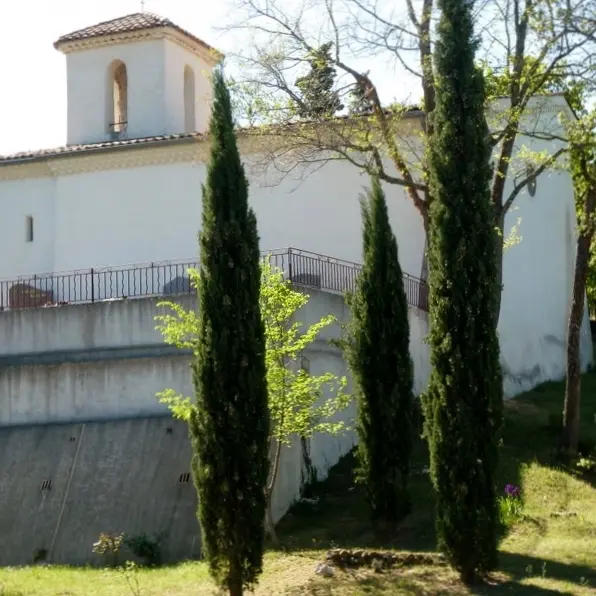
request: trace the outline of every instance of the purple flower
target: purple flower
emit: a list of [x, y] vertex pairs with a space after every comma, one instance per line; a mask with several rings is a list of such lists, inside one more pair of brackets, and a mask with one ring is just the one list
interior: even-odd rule
[[506, 497], [515, 498], [519, 498], [521, 495], [521, 491], [520, 487], [512, 484], [507, 484], [504, 490]]

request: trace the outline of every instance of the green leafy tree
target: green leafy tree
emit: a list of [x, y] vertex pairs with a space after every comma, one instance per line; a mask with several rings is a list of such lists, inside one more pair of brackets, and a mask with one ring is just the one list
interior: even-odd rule
[[430, 473], [436, 496], [436, 524], [438, 545], [466, 582], [474, 581], [478, 573], [493, 569], [497, 562], [498, 514], [495, 478], [498, 456], [498, 435], [501, 422], [503, 397], [495, 305], [499, 292], [497, 255], [493, 248], [499, 240], [493, 221], [490, 194], [491, 168], [489, 164], [491, 153], [484, 110], [484, 83], [482, 73], [474, 66], [477, 42], [474, 38], [470, 3], [466, 0], [440, 0], [441, 16], [438, 27], [435, 52], [436, 104], [433, 120], [435, 136], [428, 155], [432, 196], [429, 239], [430, 287], [430, 336], [432, 372], [428, 390], [424, 397], [425, 431], [430, 451]]
[[402, 270], [399, 263], [397, 242], [391, 228], [385, 197], [378, 179], [372, 178], [372, 190], [362, 202], [364, 264], [358, 279], [356, 292], [349, 297], [352, 319], [346, 341], [348, 359], [358, 390], [358, 478], [365, 484], [374, 521], [383, 525], [384, 529], [392, 530], [409, 511], [411, 506], [407, 487], [412, 441], [413, 367], [409, 351], [409, 329], [407, 300], [404, 291]]
[[[585, 129], [590, 117], [585, 107], [589, 102], [590, 95], [594, 91], [585, 79], [567, 76], [568, 69], [548, 69], [545, 62], [541, 62], [535, 57], [527, 56], [523, 63], [520, 78], [522, 84], [529, 84], [532, 79], [538, 76], [544, 78], [543, 86], [535, 91], [535, 95], [544, 95], [558, 93], [563, 95], [580, 120], [580, 124], [576, 125], [572, 122], [567, 123], [568, 132], [566, 136], [569, 159], [561, 166], [566, 167], [570, 164], [577, 163], [578, 151], [583, 152], [587, 146], [583, 141], [578, 140], [578, 135], [583, 136], [581, 130]], [[501, 96], [507, 96], [514, 80], [511, 70], [497, 73], [492, 68], [485, 68], [484, 72], [487, 89], [487, 102]], [[596, 247], [593, 236], [589, 252], [585, 288], [588, 300], [589, 309], [592, 314], [596, 314]], [[526, 149], [524, 153], [525, 161], [536, 169], [541, 168], [543, 163], [551, 160], [550, 156], [542, 152], [533, 152]], [[576, 204], [578, 221], [582, 221], [584, 214], [585, 203], [580, 199]], [[574, 186], [577, 190], [577, 172], [572, 172]], [[542, 136], [548, 138], [550, 134], [543, 132]], [[585, 196], [580, 191], [579, 196]], [[576, 199], [578, 194], [576, 189]]]
[[262, 488], [269, 472], [268, 448], [269, 426], [265, 357], [265, 336], [259, 308], [260, 281], [259, 268], [260, 255], [256, 219], [248, 204], [248, 185], [236, 143], [230, 99], [221, 71], [217, 70], [213, 78], [213, 104], [209, 130], [211, 144], [206, 183], [203, 188], [202, 228], [200, 234], [200, 282], [198, 288], [198, 316], [199, 338], [192, 364], [196, 407], [191, 410], [189, 426], [193, 454], [192, 469], [198, 496], [198, 516], [202, 531], [203, 549], [210, 571], [216, 582], [232, 596], [241, 596], [245, 589], [253, 586], [262, 570], [266, 500]]
[[301, 97], [297, 107], [297, 112], [301, 118], [323, 118], [332, 116], [343, 108], [337, 92], [334, 88], [337, 74], [331, 56], [331, 51], [333, 44], [329, 42], [310, 52], [307, 58], [310, 68], [310, 72], [296, 80], [296, 86], [301, 93]]
[[[345, 391], [347, 380], [330, 372], [319, 375], [311, 374], [303, 357], [304, 352], [317, 338], [322, 330], [335, 322], [335, 318], [330, 314], [305, 329], [302, 323], [296, 320], [296, 314], [308, 303], [309, 295], [294, 290], [288, 280], [284, 280], [283, 273], [275, 269], [265, 260], [261, 267], [260, 308], [265, 329], [268, 402], [271, 425], [268, 439], [271, 462], [269, 475], [263, 489], [267, 499], [266, 528], [274, 543], [278, 542], [274, 526], [271, 506], [273, 492], [278, 474], [282, 448], [291, 446], [294, 437], [310, 438], [316, 433], [339, 434], [349, 427], [335, 416], [346, 409], [352, 399]], [[189, 310], [174, 302], [167, 301], [159, 304], [171, 310], [169, 314], [157, 316], [158, 328], [168, 344], [195, 352], [200, 346], [200, 336], [199, 317], [195, 311]], [[171, 388], [158, 394], [160, 401], [166, 404], [177, 418], [189, 420], [191, 411], [194, 406], [190, 398], [184, 397]], [[197, 287], [199, 278], [197, 271], [190, 271], [192, 287]]]
[[577, 452], [580, 434], [581, 364], [580, 342], [587, 282], [590, 278], [590, 248], [594, 240], [596, 229], [596, 108], [591, 114], [587, 114], [572, 126], [570, 134], [570, 161], [578, 218], [578, 234], [571, 305], [568, 323], [567, 338], [566, 385], [563, 415], [563, 428], [561, 446], [564, 451], [573, 454]]

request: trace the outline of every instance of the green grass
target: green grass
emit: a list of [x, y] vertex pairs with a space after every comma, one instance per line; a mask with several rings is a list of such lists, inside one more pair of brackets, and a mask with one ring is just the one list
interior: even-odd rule
[[[327, 481], [311, 486], [308, 496], [319, 498], [317, 505], [297, 504], [280, 523], [278, 531], [285, 549], [267, 552], [263, 577], [256, 594], [313, 595], [320, 596], [441, 595], [478, 594], [540, 596], [571, 594], [579, 596], [596, 593], [596, 473], [579, 473], [573, 463], [562, 464], [556, 453], [563, 396], [563, 384], [547, 384], [506, 404], [499, 484], [514, 483], [522, 487], [524, 499], [523, 517], [502, 539], [500, 568], [487, 583], [471, 589], [462, 585], [455, 573], [445, 566], [417, 566], [379, 574], [364, 569], [351, 572], [337, 572], [334, 578], [324, 579], [314, 574], [315, 564], [323, 559], [328, 548], [373, 548], [381, 546], [370, 528], [367, 508], [361, 487], [353, 484], [352, 456], [345, 457], [332, 471]], [[56, 567], [33, 567], [0, 570], [0, 596], [123, 596], [135, 594], [145, 596], [184, 596], [213, 594], [205, 564], [193, 562], [154, 570], [142, 569], [128, 576], [121, 571]], [[432, 552], [434, 547], [433, 498], [428, 476], [423, 470], [426, 464], [425, 445], [418, 444], [411, 486], [415, 508], [392, 541], [384, 547], [403, 552]], [[584, 376], [582, 404], [582, 451], [593, 454], [596, 443], [596, 373]]]

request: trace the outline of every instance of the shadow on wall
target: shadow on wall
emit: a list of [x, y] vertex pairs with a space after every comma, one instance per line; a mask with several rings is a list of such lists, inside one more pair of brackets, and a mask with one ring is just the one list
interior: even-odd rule
[[[93, 546], [102, 533], [118, 535], [124, 533], [126, 538], [160, 536], [161, 562], [167, 563], [200, 558], [200, 530], [196, 516], [197, 499], [190, 472], [191, 451], [186, 423], [172, 419], [168, 416], [90, 423], [45, 425], [0, 428], [0, 566], [15, 566], [43, 562], [76, 565], [92, 564], [105, 565], [106, 560], [93, 552]], [[352, 436], [313, 439], [311, 454], [310, 443], [305, 451], [298, 440], [292, 449], [284, 448], [274, 499], [274, 518], [279, 519], [300, 495], [302, 486], [310, 481], [308, 463], [316, 477], [325, 478], [330, 467], [353, 446]], [[136, 559], [124, 547], [119, 561]]]
[[101, 532], [124, 533], [128, 536], [163, 534], [162, 551], [164, 562], [195, 558], [200, 555], [200, 534], [196, 516], [196, 493], [189, 474], [190, 450], [186, 424], [165, 417], [111, 422], [10, 428], [0, 429], [0, 541], [0, 566], [31, 564], [35, 559], [67, 564], [103, 563], [102, 558], [91, 551]]

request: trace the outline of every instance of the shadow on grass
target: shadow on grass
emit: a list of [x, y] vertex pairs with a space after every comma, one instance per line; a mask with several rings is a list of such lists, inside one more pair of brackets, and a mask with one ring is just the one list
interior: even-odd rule
[[511, 580], [494, 587], [486, 586], [485, 591], [478, 593], [496, 594], [506, 593], [504, 589], [510, 589], [509, 593], [522, 594], [572, 594], [572, 592], [564, 592], [520, 584], [520, 581], [533, 577], [542, 577], [546, 579], [569, 583], [579, 586], [594, 586], [596, 582], [596, 568], [536, 558], [532, 556], [501, 552], [500, 557], [500, 569], [511, 576]]
[[[562, 413], [565, 387], [563, 383], [546, 383], [516, 399], [506, 402], [506, 414], [503, 431], [503, 451], [501, 459], [501, 475], [508, 472], [515, 476], [522, 464], [535, 461], [545, 466], [555, 468], [569, 473], [596, 488], [596, 473], [582, 473], [575, 465], [575, 461], [562, 457], [558, 450], [562, 429]], [[582, 396], [580, 404], [580, 432], [579, 455], [583, 457], [596, 457], [596, 373], [592, 372], [582, 376]]]
[[[421, 552], [435, 551], [434, 502], [429, 476], [425, 471], [428, 460], [426, 446], [419, 440], [414, 452], [410, 485], [414, 510], [402, 523], [393, 539], [380, 540], [373, 532], [363, 487], [354, 483], [354, 454], [348, 454], [331, 470], [328, 479], [309, 487], [307, 496], [313, 501], [295, 504], [278, 525], [278, 534], [285, 550], [344, 548], [349, 549], [392, 549]], [[579, 475], [577, 469], [562, 462], [557, 453], [564, 388], [562, 383], [548, 383], [521, 397], [507, 402], [503, 429], [498, 484], [501, 491], [508, 482], [522, 486], [523, 467], [534, 462], [546, 467], [565, 471], [587, 483], [596, 485], [596, 475]], [[448, 591], [442, 593], [545, 595], [565, 593], [558, 590], [522, 584], [523, 580], [536, 576], [570, 583], [575, 586], [596, 585], [596, 571], [591, 567], [544, 560], [525, 555], [502, 552], [499, 572], [506, 575], [508, 579], [477, 587], [472, 591]], [[583, 376], [581, 423], [582, 450], [593, 453], [596, 442], [596, 373]], [[548, 521], [540, 518], [526, 518], [527, 531], [539, 539], [546, 531]], [[361, 593], [391, 593], [380, 589], [389, 579], [374, 575], [363, 579], [368, 587]], [[403, 589], [404, 578], [397, 573], [394, 588]], [[411, 594], [441, 593], [418, 590], [413, 584]], [[375, 583], [380, 583], [376, 592], [373, 588]]]
[[428, 475], [420, 473], [426, 465], [425, 447], [420, 443], [417, 447], [413, 466], [415, 471], [410, 482], [415, 503], [412, 513], [406, 518], [393, 538], [379, 538], [372, 529], [369, 510], [363, 487], [354, 482], [354, 468], [355, 460], [353, 452], [345, 456], [333, 468], [324, 482], [316, 483], [309, 487], [306, 495], [310, 501], [296, 503], [278, 524], [278, 536], [285, 550], [344, 548], [395, 548], [420, 551], [433, 551], [435, 540], [433, 512], [433, 495]]

